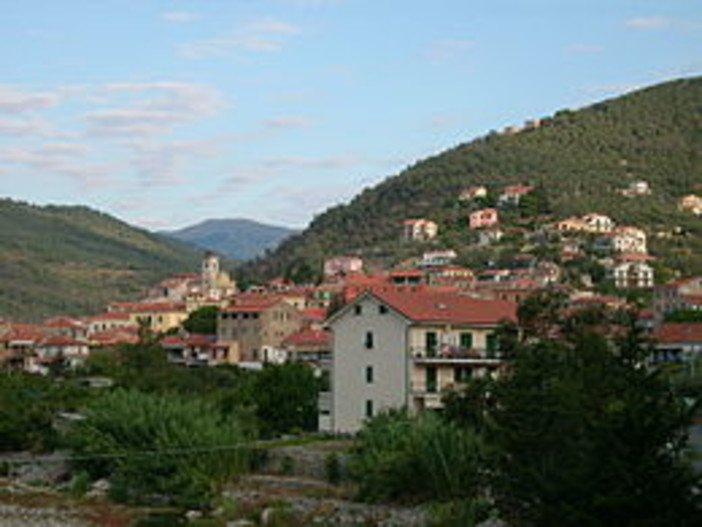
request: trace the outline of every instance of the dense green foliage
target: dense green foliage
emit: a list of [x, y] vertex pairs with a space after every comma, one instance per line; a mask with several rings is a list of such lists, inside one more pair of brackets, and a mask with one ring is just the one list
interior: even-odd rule
[[56, 430], [53, 424], [57, 413], [63, 411], [73, 411], [90, 396], [88, 391], [68, 382], [57, 383], [48, 378], [19, 371], [0, 371], [0, 451], [14, 451], [25, 450], [42, 451], [55, 447], [57, 442]]
[[321, 386], [321, 380], [316, 378], [310, 368], [298, 363], [288, 363], [280, 365], [268, 365], [261, 371], [244, 370], [234, 366], [221, 366], [210, 368], [185, 368], [168, 362], [162, 348], [155, 342], [144, 342], [95, 353], [87, 362], [85, 372], [94, 375], [104, 375], [113, 378], [120, 387], [156, 394], [180, 394], [203, 400], [212, 404], [224, 414], [255, 424], [262, 435], [269, 436], [298, 431], [316, 430], [317, 420], [317, 399]]
[[359, 446], [353, 454], [350, 465], [351, 473], [360, 484], [360, 497], [370, 500], [423, 499], [446, 501], [475, 496], [485, 482], [483, 472], [487, 449], [482, 437], [467, 428], [463, 428], [429, 413], [416, 420], [403, 411], [393, 411], [371, 419], [358, 436]]
[[214, 335], [217, 331], [217, 317], [219, 310], [219, 308], [215, 306], [204, 306], [191, 312], [186, 320], [181, 324], [184, 329], [190, 333]]
[[[472, 237], [465, 227], [467, 206], [457, 200], [460, 190], [471, 185], [481, 184], [489, 186], [492, 196], [505, 184], [534, 183], [539, 191], [522, 203], [522, 210], [507, 212], [506, 220], [552, 212], [555, 219], [595, 211], [610, 215], [617, 223], [641, 225], [650, 233], [660, 231], [669, 232], [677, 225], [679, 235], [666, 238], [651, 237], [650, 243], [653, 254], [665, 257], [658, 265], [668, 271], [702, 272], [702, 219], [677, 211], [677, 199], [685, 194], [699, 192], [702, 187], [702, 135], [699, 124], [702, 113], [702, 78], [691, 78], [658, 85], [577, 111], [563, 110], [543, 120], [541, 127], [511, 135], [493, 133], [417, 163], [373, 188], [365, 189], [348, 204], [335, 207], [316, 217], [303, 233], [286, 241], [271, 255], [244, 268], [252, 275], [284, 275], [291, 267], [320, 269], [322, 259], [334, 254], [355, 253], [382, 263], [394, 262], [422, 251], [422, 244], [399, 244], [402, 219], [424, 216], [440, 223], [440, 239], [423, 245], [449, 247], [457, 250], [465, 262], [474, 262], [475, 254], [462, 254]], [[616, 192], [637, 179], [647, 180], [653, 191], [652, 195], [628, 198]]]
[[142, 295], [146, 287], [174, 272], [180, 272], [198, 268], [199, 253], [183, 244], [130, 226], [107, 215], [82, 207], [36, 206], [4, 199], [0, 204], [0, 316], [22, 321], [37, 321], [49, 315], [64, 314], [85, 314], [97, 312], [110, 302], [122, 300], [131, 300]]
[[151, 503], [161, 501], [182, 506], [202, 506], [216, 496], [224, 483], [244, 471], [247, 466], [250, 432], [237, 420], [224, 418], [215, 407], [199, 400], [175, 395], [153, 395], [135, 391], [118, 390], [108, 392], [84, 408], [84, 419], [77, 422], [69, 429], [67, 440], [77, 457], [76, 468], [87, 471], [93, 479], [106, 478], [111, 482], [110, 492], [115, 499], [130, 503]]

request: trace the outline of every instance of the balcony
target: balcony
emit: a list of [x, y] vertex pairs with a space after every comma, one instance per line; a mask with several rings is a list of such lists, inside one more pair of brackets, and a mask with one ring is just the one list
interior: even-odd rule
[[454, 363], [484, 365], [496, 365], [502, 362], [502, 353], [498, 351], [490, 351], [482, 349], [470, 348], [462, 346], [440, 344], [434, 349], [429, 349], [425, 346], [414, 346], [410, 348], [411, 355], [415, 362], [419, 364], [450, 364]]

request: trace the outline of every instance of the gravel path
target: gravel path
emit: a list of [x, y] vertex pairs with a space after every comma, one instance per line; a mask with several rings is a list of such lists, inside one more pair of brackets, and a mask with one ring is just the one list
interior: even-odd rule
[[4, 527], [93, 527], [91, 524], [73, 515], [68, 511], [62, 510], [52, 507], [33, 508], [15, 505], [0, 503], [0, 524]]

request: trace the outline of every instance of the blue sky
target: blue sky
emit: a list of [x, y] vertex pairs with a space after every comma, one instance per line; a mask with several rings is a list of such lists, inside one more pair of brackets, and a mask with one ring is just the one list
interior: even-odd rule
[[566, 108], [576, 108], [647, 85], [702, 73], [702, 2], [697, 0], [2, 0], [0, 69], [0, 195], [35, 203], [84, 204], [146, 228], [177, 228], [209, 218], [244, 217], [301, 228], [316, 214], [397, 172], [413, 162], [494, 130]]

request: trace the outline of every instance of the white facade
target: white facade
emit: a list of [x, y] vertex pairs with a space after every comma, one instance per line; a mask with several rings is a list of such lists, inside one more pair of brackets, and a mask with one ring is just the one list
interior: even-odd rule
[[652, 288], [654, 285], [654, 271], [651, 266], [644, 262], [622, 262], [614, 267], [613, 273], [614, 275], [615, 286], [619, 288]]
[[333, 337], [333, 355], [330, 430], [337, 433], [352, 433], [360, 429], [364, 420], [385, 409], [407, 406], [409, 402], [410, 363], [407, 348], [407, 330], [409, 323], [406, 319], [387, 307], [374, 297], [364, 297], [349, 307], [346, 312], [332, 323]]

